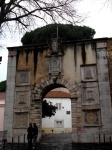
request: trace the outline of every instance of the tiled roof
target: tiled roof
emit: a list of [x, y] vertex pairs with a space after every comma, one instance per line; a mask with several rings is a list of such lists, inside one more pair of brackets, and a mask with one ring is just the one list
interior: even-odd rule
[[0, 92], [0, 100], [4, 100], [5, 98], [5, 94], [6, 96], [5, 92]]
[[46, 94], [45, 98], [70, 98], [70, 94], [68, 93], [67, 93], [60, 91], [50, 91], [50, 92]]
[[[70, 98], [70, 94], [62, 91], [51, 91], [47, 93], [45, 97], [48, 98]], [[3, 99], [1, 100], [5, 99], [5, 97], [6, 93], [4, 92], [0, 92], [0, 100]]]

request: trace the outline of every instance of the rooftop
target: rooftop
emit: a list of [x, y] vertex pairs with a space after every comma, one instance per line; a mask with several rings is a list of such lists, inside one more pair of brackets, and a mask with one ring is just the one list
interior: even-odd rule
[[62, 91], [51, 91], [47, 93], [45, 97], [46, 98], [70, 98], [70, 94]]

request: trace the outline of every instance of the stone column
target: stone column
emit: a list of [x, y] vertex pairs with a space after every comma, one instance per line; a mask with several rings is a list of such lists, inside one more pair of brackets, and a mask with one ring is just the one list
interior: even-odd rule
[[78, 139], [77, 138], [77, 99], [75, 98], [71, 98], [71, 109], [72, 123], [72, 142], [77, 143]]
[[37, 124], [38, 128], [38, 141], [41, 139], [42, 133], [41, 134], [42, 128], [42, 104], [41, 99], [37, 99], [33, 100], [33, 102], [31, 103], [30, 114], [30, 119], [29, 117], [30, 122], [35, 122]]
[[101, 119], [102, 131], [105, 132], [109, 132], [111, 128], [112, 129], [111, 112], [111, 101], [110, 92], [109, 75], [109, 71], [107, 57], [107, 47], [106, 42], [97, 42], [96, 48], [97, 58], [97, 66], [98, 76], [99, 92], [100, 99], [101, 113]]
[[7, 83], [6, 94], [5, 105], [4, 120], [4, 130], [7, 130], [7, 136], [8, 142], [11, 142], [13, 133], [13, 109], [14, 105], [15, 89], [15, 84], [16, 68], [16, 51], [11, 51], [11, 50], [9, 51], [8, 60], [7, 76]]

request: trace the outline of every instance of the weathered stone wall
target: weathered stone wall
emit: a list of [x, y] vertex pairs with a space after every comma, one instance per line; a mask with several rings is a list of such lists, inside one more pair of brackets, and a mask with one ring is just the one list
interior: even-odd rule
[[107, 53], [108, 57], [109, 69], [109, 73], [110, 83], [110, 87], [111, 91], [110, 89], [111, 93], [111, 98], [112, 96], [112, 39], [109, 39], [107, 43]]
[[8, 63], [7, 78], [7, 88], [6, 93], [5, 106], [4, 121], [4, 128], [5, 132], [7, 129], [8, 133], [7, 137], [9, 140], [10, 142], [11, 140], [12, 135], [13, 137], [13, 123], [14, 119], [13, 116], [14, 110], [12, 109], [14, 109], [15, 93], [15, 85], [16, 69], [16, 51], [11, 51], [9, 52]]
[[[46, 93], [55, 88], [60, 87], [64, 87], [68, 89], [70, 93], [71, 97], [72, 119], [72, 124], [73, 142], [98, 142], [98, 133], [106, 133], [111, 134], [112, 123], [111, 118], [111, 103], [109, 77], [107, 50], [107, 39], [95, 39], [97, 40], [82, 41], [75, 43], [66, 43], [61, 45], [62, 51], [50, 52], [48, 47], [41, 47], [36, 46], [9, 48], [9, 54], [8, 73], [7, 80], [10, 76], [13, 77], [13, 82], [7, 81], [7, 92], [6, 99], [5, 118], [4, 129], [7, 129], [10, 136], [9, 141], [12, 135], [14, 136], [20, 134], [27, 134], [26, 130], [28, 126], [29, 122], [35, 122], [39, 127], [39, 139], [41, 138], [42, 120], [42, 100]], [[14, 71], [11, 70], [12, 67]], [[7, 113], [10, 111], [9, 115]], [[12, 52], [12, 56], [10, 55]]]

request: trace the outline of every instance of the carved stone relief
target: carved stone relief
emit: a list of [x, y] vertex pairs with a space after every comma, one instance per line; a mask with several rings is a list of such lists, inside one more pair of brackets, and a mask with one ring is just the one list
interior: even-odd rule
[[52, 39], [51, 47], [52, 49], [52, 53], [55, 53], [53, 54], [58, 53], [58, 43], [57, 38], [53, 38], [55, 39]]
[[46, 73], [47, 71], [47, 76], [50, 80], [52, 77], [53, 81], [54, 81], [58, 79], [59, 78], [61, 78], [62, 74], [62, 56], [60, 55], [58, 56], [52, 56], [46, 57], [47, 64], [47, 68]]
[[28, 113], [22, 112], [24, 113], [16, 112], [15, 111], [14, 118], [15, 118], [14, 121], [14, 128], [27, 128], [28, 124]]
[[84, 126], [99, 126], [100, 124], [100, 110], [85, 110], [84, 112], [83, 110], [84, 118]]
[[16, 91], [16, 97], [15, 102], [15, 106], [25, 106], [29, 104], [29, 91]]
[[48, 79], [52, 79], [53, 81], [54, 82], [55, 82], [60, 78], [62, 77], [62, 56], [63, 56], [60, 50], [60, 42], [58, 38], [53, 38], [51, 39], [50, 48], [50, 52], [46, 57], [46, 66], [47, 64], [46, 69], [46, 74]]
[[61, 40], [57, 38], [51, 38], [51, 41], [49, 45], [50, 45], [50, 54], [48, 55], [52, 55], [61, 54], [60, 49], [60, 44]]
[[82, 81], [95, 81], [97, 79], [96, 72], [96, 65], [92, 65], [88, 66], [81, 66], [81, 77]]
[[26, 70], [21, 70], [23, 71], [17, 71], [16, 80], [16, 85], [29, 85], [30, 83], [30, 71]]
[[84, 105], [88, 105], [99, 104], [99, 94], [97, 82], [91, 82], [93, 83], [88, 82], [90, 83], [82, 83], [82, 104]]

